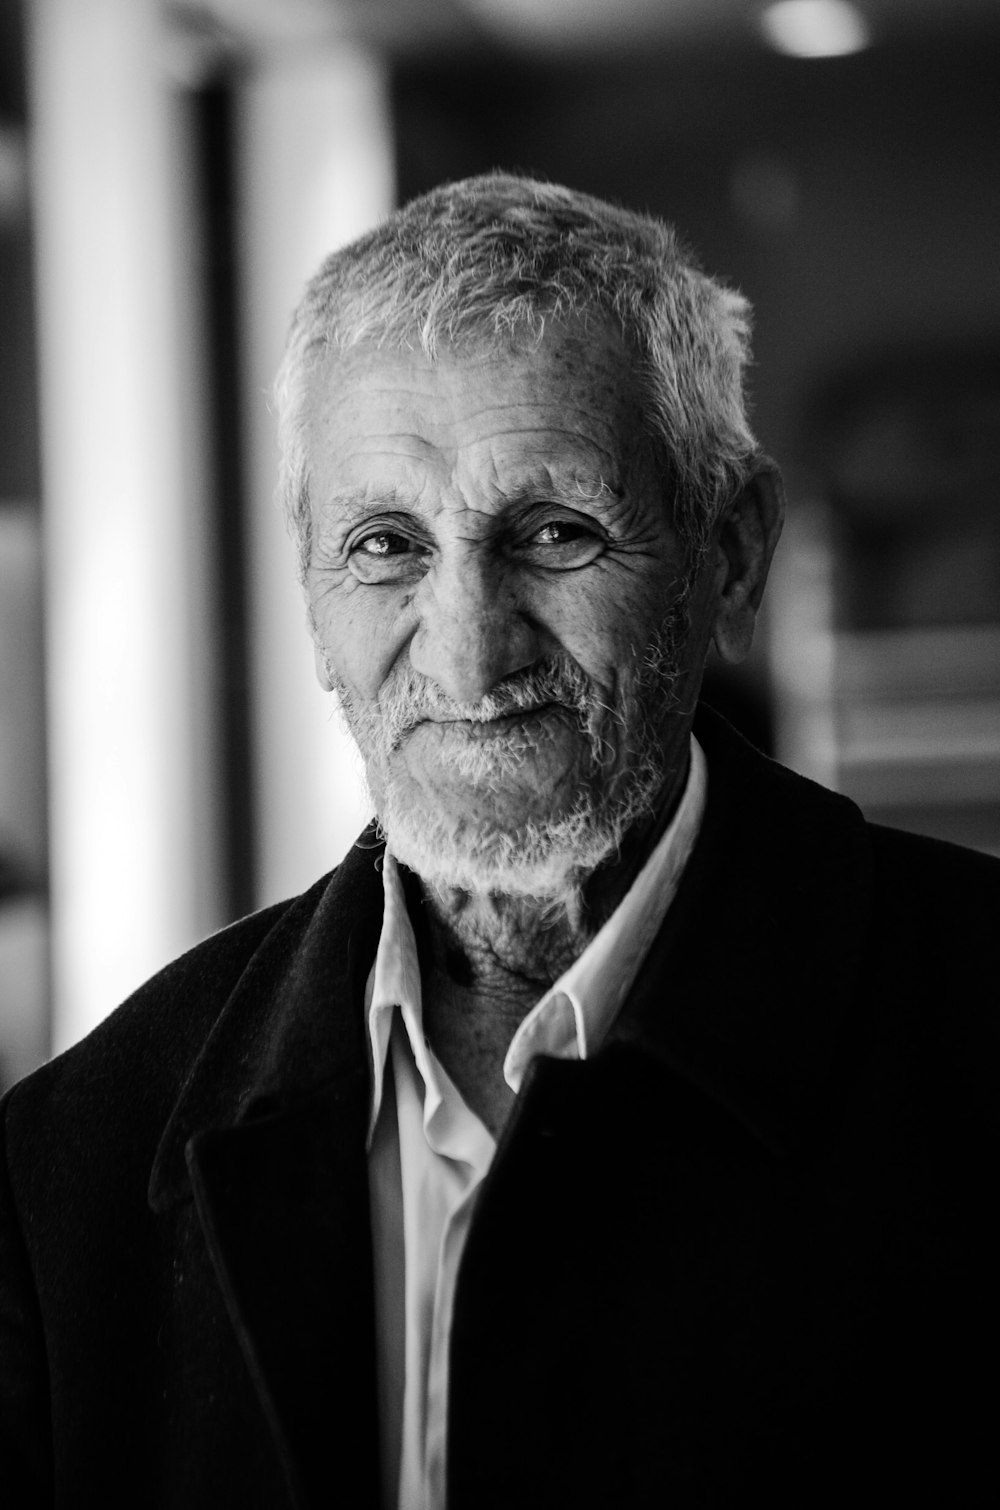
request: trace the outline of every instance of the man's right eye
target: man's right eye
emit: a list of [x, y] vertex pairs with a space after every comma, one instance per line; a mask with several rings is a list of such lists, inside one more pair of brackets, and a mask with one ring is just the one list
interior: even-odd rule
[[351, 570], [361, 581], [375, 583], [396, 581], [410, 576], [421, 567], [423, 552], [419, 543], [410, 536], [399, 531], [386, 529], [376, 529], [361, 537], [351, 546], [349, 558]]
[[393, 531], [382, 531], [368, 536], [357, 543], [353, 550], [378, 558], [408, 553], [412, 543], [407, 537]]

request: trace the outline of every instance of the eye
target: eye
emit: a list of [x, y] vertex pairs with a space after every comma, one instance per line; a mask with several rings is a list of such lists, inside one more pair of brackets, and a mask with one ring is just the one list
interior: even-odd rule
[[561, 545], [574, 542], [589, 533], [582, 525], [565, 520], [551, 520], [540, 527], [535, 533], [535, 539], [544, 544]]
[[408, 553], [411, 543], [404, 535], [389, 531], [382, 531], [378, 533], [370, 535], [358, 542], [354, 549], [370, 556], [381, 558]]
[[604, 534], [595, 522], [573, 517], [556, 516], [545, 518], [533, 528], [525, 543], [525, 549], [530, 559], [537, 565], [554, 570], [569, 570], [589, 564], [603, 553], [606, 542]]
[[425, 553], [423, 545], [407, 534], [397, 530], [381, 528], [371, 530], [357, 539], [349, 549], [349, 562], [351, 570], [361, 581], [370, 583], [391, 582], [408, 579], [422, 569]]

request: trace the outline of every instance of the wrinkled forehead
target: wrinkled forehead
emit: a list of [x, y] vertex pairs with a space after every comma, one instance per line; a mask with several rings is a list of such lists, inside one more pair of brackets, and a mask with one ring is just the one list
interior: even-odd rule
[[523, 324], [499, 331], [470, 326], [428, 348], [416, 330], [380, 332], [378, 339], [328, 346], [309, 374], [307, 406], [313, 425], [324, 417], [407, 385], [425, 395], [449, 395], [455, 403], [475, 405], [487, 391], [501, 401], [529, 413], [534, 407], [549, 414], [563, 406], [570, 413], [581, 404], [597, 407], [611, 424], [621, 426], [628, 444], [641, 432], [654, 433], [648, 423], [647, 365], [612, 317], [597, 313], [546, 318], [531, 328]]
[[415, 343], [362, 342], [345, 350], [331, 350], [314, 374], [308, 427], [313, 445], [333, 437], [348, 441], [372, 430], [387, 436], [407, 430], [459, 448], [466, 441], [493, 435], [501, 446], [506, 436], [530, 447], [536, 442], [543, 450], [558, 441], [604, 453], [625, 465], [643, 434], [643, 408], [637, 366], [621, 336], [608, 322], [553, 321], [530, 337], [523, 331], [454, 341], [429, 353]]

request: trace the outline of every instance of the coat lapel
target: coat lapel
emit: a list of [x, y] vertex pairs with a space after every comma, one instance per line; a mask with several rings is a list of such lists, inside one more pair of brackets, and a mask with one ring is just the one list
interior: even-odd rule
[[230, 1129], [208, 1130], [192, 1139], [187, 1156], [197, 1208], [224, 1300], [298, 1506], [335, 1504], [339, 1470], [348, 1443], [352, 1462], [372, 1465], [369, 1493], [356, 1484], [350, 1504], [364, 1504], [374, 1497], [378, 1461], [372, 1282], [366, 1167], [363, 1155], [364, 1093], [348, 1106], [327, 1089], [295, 1107]]
[[369, 1089], [362, 1006], [364, 982], [376, 949], [381, 916], [381, 886], [371, 847], [354, 849], [331, 880], [292, 904], [251, 960], [217, 1022], [165, 1129], [151, 1180], [150, 1202], [157, 1212], [194, 1197], [211, 1265], [298, 1507], [333, 1502], [340, 1443], [350, 1443], [353, 1461], [372, 1464], [372, 1489], [352, 1491], [352, 1506], [375, 1502], [377, 1465], [372, 1278], [365, 1142]]

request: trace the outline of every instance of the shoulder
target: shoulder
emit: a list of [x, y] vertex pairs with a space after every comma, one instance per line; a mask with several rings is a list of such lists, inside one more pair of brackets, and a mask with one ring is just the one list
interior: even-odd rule
[[988, 888], [996, 888], [1000, 883], [1000, 857], [958, 844], [883, 825], [870, 821], [867, 825], [877, 862], [887, 871], [898, 870], [908, 871], [919, 877], [937, 876], [951, 880], [968, 880]]
[[953, 951], [959, 939], [981, 938], [993, 954], [996, 948], [997, 921], [1000, 916], [1000, 857], [944, 841], [868, 822], [867, 831], [872, 850], [874, 899], [877, 913], [890, 924], [915, 936], [920, 926], [930, 927], [946, 948]]
[[911, 1116], [941, 1129], [941, 1138], [954, 1139], [958, 1128], [965, 1139], [965, 1155], [974, 1145], [994, 1161], [1000, 1132], [996, 1088], [1000, 1059], [1000, 1017], [995, 986], [1000, 912], [1000, 858], [951, 843], [871, 823], [866, 826], [873, 856], [870, 925], [862, 970], [866, 984], [867, 1015], [863, 1037], [870, 1051], [870, 1064], [881, 1065], [880, 1094], [896, 1101], [900, 1126]]
[[8, 1136], [15, 1140], [41, 1126], [99, 1125], [119, 1120], [126, 1109], [131, 1124], [147, 1115], [152, 1126], [162, 1121], [227, 1002], [262, 950], [272, 947], [291, 956], [332, 877], [326, 876], [300, 896], [274, 904], [239, 920], [208, 937], [160, 969], [79, 1042], [15, 1085], [0, 1103], [5, 1110]]
[[82, 1041], [15, 1085], [0, 1104], [0, 1247], [18, 1224], [34, 1260], [58, 1267], [75, 1243], [95, 1245], [97, 1232], [144, 1233], [158, 1155], [172, 1126], [184, 1130], [177, 1111], [187, 1105], [199, 1126], [232, 1121], [274, 1074], [291, 1089], [322, 1075], [353, 1040], [354, 1021], [350, 1011], [331, 1012], [332, 1003], [354, 999], [336, 986], [348, 975], [348, 962], [363, 955], [380, 924], [381, 879], [373, 864], [372, 846], [358, 845], [335, 870], [303, 894], [242, 919], [197, 945], [159, 971]]
[[53, 1122], [66, 1127], [79, 1116], [94, 1130], [110, 1120], [124, 1126], [163, 1120], [209, 1041], [215, 1040], [221, 1018], [231, 1017], [227, 1041], [237, 1061], [252, 1058], [269, 1030], [269, 1020], [288, 997], [296, 994], [296, 978], [302, 967], [319, 972], [346, 952], [350, 938], [379, 925], [381, 892], [378, 863], [381, 847], [373, 830], [366, 830], [337, 866], [302, 894], [252, 913], [201, 942], [162, 968], [77, 1044], [14, 1086], [6, 1098], [7, 1127]]
[[748, 743], [709, 708], [700, 707], [694, 732], [707, 750], [709, 774], [709, 816], [715, 804], [723, 844], [731, 846], [734, 834], [752, 843], [759, 858], [774, 846], [794, 848], [798, 862], [827, 867], [830, 853], [845, 841], [862, 844], [870, 857], [876, 889], [890, 888], [901, 896], [917, 897], [957, 887], [960, 893], [996, 898], [1000, 881], [1000, 858], [956, 844], [887, 827], [867, 819], [853, 801], [769, 758]]
[[843, 973], [850, 957], [862, 960], [862, 976], [896, 1000], [962, 1004], [958, 1013], [985, 1008], [983, 987], [972, 990], [977, 971], [989, 975], [997, 953], [997, 918], [1000, 913], [1000, 859], [965, 847], [883, 826], [867, 819], [853, 802], [762, 756], [716, 717], [704, 716], [696, 731], [708, 756], [709, 792], [700, 862], [697, 848], [690, 869], [704, 876], [714, 902], [756, 917], [759, 945], [798, 959], [800, 968], [826, 978], [835, 960]]
[[872, 852], [872, 902], [864, 969], [872, 1004], [872, 1022], [882, 1024], [891, 1060], [911, 1050], [941, 1097], [951, 1083], [953, 1115], [962, 1120], [971, 1116], [997, 1133], [996, 1078], [1000, 1056], [1000, 1022], [995, 985], [1000, 911], [1000, 859], [957, 845], [870, 823], [867, 827]]

